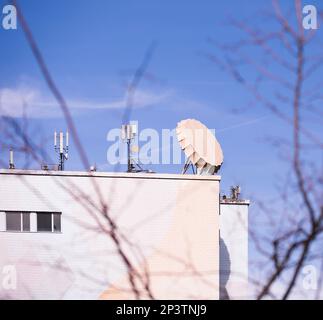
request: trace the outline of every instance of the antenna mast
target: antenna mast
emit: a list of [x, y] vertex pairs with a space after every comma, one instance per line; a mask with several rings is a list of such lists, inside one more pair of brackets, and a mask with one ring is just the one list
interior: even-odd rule
[[127, 172], [132, 173], [144, 172], [149, 173], [153, 173], [153, 171], [143, 169], [139, 163], [139, 158], [137, 163], [132, 157], [131, 154], [133, 152], [132, 145], [134, 138], [137, 134], [137, 126], [134, 124], [125, 124], [127, 125], [122, 125], [121, 130], [121, 138], [126, 144], [127, 142]]
[[9, 155], [9, 169], [15, 169], [14, 160], [14, 156], [13, 149], [10, 148]]
[[[64, 167], [65, 161], [69, 160], [68, 159], [69, 145], [69, 134], [67, 131], [65, 135], [64, 134], [61, 130], [58, 134], [55, 130], [54, 135], [54, 149], [59, 155], [59, 161], [58, 170], [60, 171], [64, 171]], [[64, 143], [64, 137], [65, 139], [65, 146]]]
[[127, 125], [122, 125], [121, 130], [121, 139], [127, 143], [127, 172], [134, 172], [135, 170], [135, 166], [131, 157], [131, 145], [132, 141], [137, 133], [137, 129], [136, 125], [132, 124], [125, 124]]

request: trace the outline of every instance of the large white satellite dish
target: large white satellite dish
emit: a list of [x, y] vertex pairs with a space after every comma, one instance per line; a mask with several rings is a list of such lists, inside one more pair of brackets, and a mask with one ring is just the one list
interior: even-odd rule
[[176, 130], [177, 136], [179, 143], [187, 158], [184, 168], [183, 173], [185, 173], [190, 165], [195, 166], [197, 174], [204, 175], [211, 175], [217, 172], [220, 168], [223, 162], [223, 153], [220, 145], [210, 130], [203, 124], [201, 122], [194, 119], [189, 119], [178, 122]]

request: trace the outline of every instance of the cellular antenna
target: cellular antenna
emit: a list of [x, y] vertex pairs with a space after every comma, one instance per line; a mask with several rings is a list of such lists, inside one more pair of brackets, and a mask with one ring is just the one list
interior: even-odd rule
[[[65, 135], [64, 134], [61, 130], [58, 134], [55, 129], [54, 136], [54, 149], [59, 155], [59, 161], [58, 170], [60, 171], [64, 171], [64, 167], [65, 161], [69, 160], [68, 159], [69, 145], [69, 134], [67, 131]], [[64, 137], [65, 139], [65, 145], [64, 142]]]
[[205, 175], [212, 175], [218, 172], [223, 162], [223, 153], [220, 145], [210, 130], [203, 124], [201, 122], [194, 119], [187, 119], [178, 123], [176, 130], [178, 141], [187, 158], [186, 162], [183, 169], [182, 174], [186, 173], [191, 165], [194, 174]]
[[139, 150], [138, 146], [132, 144], [134, 139], [137, 134], [137, 126], [134, 124], [126, 124], [121, 126], [121, 138], [127, 145], [127, 172], [132, 173], [144, 172], [148, 173], [152, 173], [152, 171], [143, 169], [139, 163], [139, 158], [138, 161], [137, 163], [133, 157], [132, 158], [132, 153], [136, 152], [140, 151]]

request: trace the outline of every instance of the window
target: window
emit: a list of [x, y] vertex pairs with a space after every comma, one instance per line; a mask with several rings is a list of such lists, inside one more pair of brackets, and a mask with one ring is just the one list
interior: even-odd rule
[[26, 232], [30, 231], [30, 218], [29, 213], [11, 212], [7, 212], [6, 215], [6, 230], [9, 231], [18, 231], [16, 232], [26, 231]]
[[15, 212], [11, 212], [6, 214], [6, 230], [9, 231], [21, 231], [21, 213]]
[[30, 213], [22, 213], [22, 231], [26, 231], [24, 232], [30, 231]]
[[44, 232], [52, 232], [52, 214], [50, 213], [37, 213], [37, 231]]
[[40, 232], [61, 232], [61, 213], [54, 213], [38, 212], [37, 215], [37, 231]]
[[2, 226], [2, 228], [0, 224], [0, 230], [11, 232], [46, 232], [61, 233], [61, 212], [34, 212], [2, 211], [5, 216]]
[[53, 222], [54, 220], [53, 228], [53, 232], [61, 232], [61, 214], [59, 213], [54, 213], [53, 216]]

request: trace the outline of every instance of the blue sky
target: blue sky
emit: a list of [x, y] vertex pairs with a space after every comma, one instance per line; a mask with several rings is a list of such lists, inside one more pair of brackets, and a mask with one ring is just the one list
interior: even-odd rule
[[[222, 43], [239, 41], [244, 34], [229, 26], [228, 17], [239, 19], [271, 31], [274, 27], [272, 22], [259, 13], [271, 9], [271, 1], [211, 0], [197, 1], [167, 0], [109, 1], [97, 0], [93, 1], [73, 0], [66, 1], [20, 0], [21, 7], [53, 77], [71, 109], [78, 132], [92, 164], [96, 163], [99, 170], [110, 171], [116, 169], [107, 163], [106, 154], [111, 143], [106, 138], [109, 130], [120, 127], [125, 104], [124, 97], [126, 87], [150, 44], [155, 41], [157, 46], [147, 71], [149, 76], [142, 80], [135, 96], [135, 104], [131, 119], [139, 122], [140, 129], [155, 128], [160, 134], [162, 129], [173, 129], [180, 120], [191, 118], [198, 119], [210, 128], [214, 128], [224, 153], [224, 163], [219, 173], [222, 177], [221, 192], [228, 192], [231, 185], [241, 184], [244, 198], [264, 201], [274, 206], [277, 195], [277, 189], [290, 172], [290, 165], [284, 161], [289, 152], [288, 148], [278, 149], [268, 142], [267, 137], [281, 137], [290, 141], [292, 137], [291, 129], [258, 103], [250, 105], [251, 97], [237, 82], [207, 59], [205, 55], [216, 53], [209, 39]], [[36, 141], [43, 140], [48, 153], [55, 159], [52, 142], [54, 130], [66, 130], [66, 124], [57, 104], [46, 85], [19, 25], [17, 30], [6, 31], [0, 28], [0, 90], [3, 107], [10, 116], [19, 119], [22, 113], [22, 97], [28, 104], [29, 123]], [[318, 137], [322, 138], [322, 119], [318, 115], [302, 114], [306, 126], [314, 131]], [[66, 165], [66, 170], [84, 170], [72, 141], [69, 160]], [[318, 28], [308, 53], [315, 55], [323, 46], [323, 28]], [[152, 165], [147, 168], [164, 173], [179, 173], [183, 167], [179, 165]], [[264, 93], [270, 100], [277, 88], [272, 82], [266, 82], [262, 84]], [[264, 66], [268, 63], [256, 50], [245, 53]], [[315, 153], [310, 149], [306, 154], [307, 158], [323, 162], [322, 152]], [[293, 13], [293, 0], [282, 1], [284, 12]], [[287, 75], [274, 65], [267, 65], [271, 71], [290, 80]], [[286, 52], [275, 42], [272, 46], [280, 56], [288, 59]], [[250, 223], [254, 223], [258, 216], [257, 208], [251, 206]], [[248, 80], [254, 79], [256, 74], [246, 67], [244, 77]], [[0, 147], [0, 161], [7, 163], [8, 153]], [[322, 77], [322, 68], [316, 76], [309, 85], [317, 83]], [[312, 0], [304, 4], [313, 4], [322, 9], [322, 1]], [[322, 100], [317, 102], [316, 108], [322, 113]], [[23, 159], [17, 159], [17, 167], [23, 163]], [[0, 1], [1, 8], [7, 1]]]
[[[223, 148], [225, 160], [221, 171], [223, 191], [227, 191], [231, 184], [241, 184], [247, 197], [273, 196], [278, 176], [284, 176], [289, 168], [277, 158], [277, 150], [264, 141], [264, 137], [274, 134], [290, 137], [290, 130], [265, 109], [258, 106], [245, 108], [251, 98], [235, 81], [204, 57], [204, 53], [212, 53], [213, 47], [208, 41], [210, 37], [220, 42], [238, 40], [241, 35], [228, 25], [227, 17], [261, 19], [253, 13], [271, 8], [270, 1], [129, 1], [51, 1], [29, 0], [20, 2], [24, 13], [55, 81], [71, 107], [79, 134], [88, 154], [91, 163], [97, 163], [100, 170], [113, 170], [112, 166], [106, 165], [106, 153], [110, 144], [106, 139], [107, 131], [120, 126], [124, 103], [125, 85], [131, 78], [132, 73], [140, 63], [150, 43], [156, 40], [157, 46], [147, 71], [152, 77], [142, 81], [138, 89], [132, 120], [137, 120], [141, 129], [154, 128], [160, 132], [162, 128], [174, 128], [181, 119], [196, 118], [211, 128], [215, 128], [217, 137]], [[0, 67], [1, 71], [0, 86], [10, 96], [23, 95], [31, 104], [31, 125], [37, 129], [37, 136], [48, 139], [47, 150], [55, 157], [52, 150], [52, 134], [54, 130], [65, 129], [66, 125], [57, 105], [46, 86], [19, 25], [17, 31], [0, 30], [1, 48]], [[72, 143], [67, 169], [74, 170], [83, 169]], [[165, 165], [149, 167], [158, 172], [180, 173], [181, 166]], [[11, 112], [18, 118], [21, 111], [12, 107]], [[292, 5], [294, 1], [284, 1], [285, 9]], [[6, 162], [7, 155], [2, 152], [0, 158]], [[243, 108], [243, 113], [233, 111]], [[322, 30], [316, 36], [322, 38]], [[319, 5], [319, 0], [310, 2]], [[269, 21], [268, 30], [272, 27]]]

